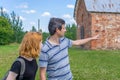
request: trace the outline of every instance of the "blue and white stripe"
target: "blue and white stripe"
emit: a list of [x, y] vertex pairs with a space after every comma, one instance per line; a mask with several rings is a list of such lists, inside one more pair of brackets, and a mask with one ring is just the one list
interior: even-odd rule
[[71, 40], [67, 38], [63, 37], [64, 38], [60, 38], [60, 45], [54, 45], [49, 42], [48, 39], [46, 41], [42, 48], [40, 55], [39, 61], [40, 67], [45, 67], [47, 68], [47, 72], [48, 80], [72, 80], [72, 74], [70, 70], [69, 58], [68, 53], [68, 48], [72, 46], [72, 40]]

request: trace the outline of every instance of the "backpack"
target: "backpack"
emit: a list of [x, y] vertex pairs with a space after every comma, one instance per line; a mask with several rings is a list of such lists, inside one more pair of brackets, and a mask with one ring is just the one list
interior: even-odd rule
[[[25, 61], [21, 58], [17, 58], [15, 61], [15, 62], [18, 61], [21, 63], [21, 67], [20, 72], [19, 80], [22, 80], [23, 79], [23, 75], [25, 71]], [[8, 76], [9, 72], [9, 69], [5, 75], [2, 80], [6, 80]]]

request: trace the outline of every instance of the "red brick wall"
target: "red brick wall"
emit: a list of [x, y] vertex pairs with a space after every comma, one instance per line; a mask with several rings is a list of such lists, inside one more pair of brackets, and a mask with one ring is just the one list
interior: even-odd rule
[[[100, 40], [95, 41], [91, 42], [92, 46], [91, 45], [91, 49], [120, 49], [120, 14], [108, 13], [94, 13], [90, 14], [92, 15], [92, 27], [91, 32], [92, 30], [92, 36], [98, 33], [102, 35], [101, 36]], [[97, 31], [97, 32], [94, 31], [98, 30]]]
[[95, 40], [88, 43], [84, 45], [84, 48], [87, 49], [120, 49], [120, 14], [112, 13], [93, 13], [87, 12], [85, 5], [83, 1], [84, 0], [80, 0], [82, 1], [77, 5], [79, 5], [77, 9], [76, 20], [78, 26], [77, 33], [77, 39], [80, 39], [80, 32], [81, 34], [80, 30], [81, 26], [84, 26], [85, 36], [84, 36], [85, 38], [96, 35], [96, 34], [100, 34], [101, 36], [102, 37], [98, 40]]
[[[84, 35], [85, 33], [84, 38], [87, 38], [91, 36], [91, 16], [87, 11], [85, 6], [86, 5], [82, 3], [84, 3], [83, 0], [80, 0], [82, 1], [78, 4], [79, 6], [77, 11], [77, 15], [76, 20], [78, 26], [77, 33], [77, 39], [80, 39], [81, 35], [79, 34], [81, 34], [80, 30], [81, 26], [84, 26]], [[88, 43], [84, 45], [84, 48], [89, 49], [90, 49], [91, 46], [89, 41]]]

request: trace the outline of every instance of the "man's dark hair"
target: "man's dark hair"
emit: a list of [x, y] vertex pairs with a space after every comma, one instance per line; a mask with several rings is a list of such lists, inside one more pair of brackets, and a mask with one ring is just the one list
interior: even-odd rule
[[63, 19], [59, 18], [51, 18], [48, 25], [48, 28], [50, 35], [54, 35], [54, 32], [55, 34], [57, 27], [60, 31], [62, 29], [62, 25], [66, 24], [65, 23], [65, 21]]

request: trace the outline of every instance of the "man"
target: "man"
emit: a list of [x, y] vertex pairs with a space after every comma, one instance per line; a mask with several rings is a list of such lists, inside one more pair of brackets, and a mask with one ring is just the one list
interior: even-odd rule
[[49, 30], [50, 36], [43, 45], [41, 52], [40, 59], [39, 58], [40, 70], [40, 80], [46, 80], [46, 73], [47, 71], [47, 76], [48, 80], [72, 80], [72, 74], [70, 68], [69, 59], [68, 52], [68, 48], [72, 46], [73, 45], [81, 45], [86, 43], [92, 40], [98, 39], [99, 35], [93, 37], [80, 40], [76, 40], [74, 41], [69, 39], [65, 37], [64, 36], [64, 35], [66, 31], [65, 25], [65, 21], [63, 19], [57, 18], [51, 18], [49, 22], [48, 28]]

